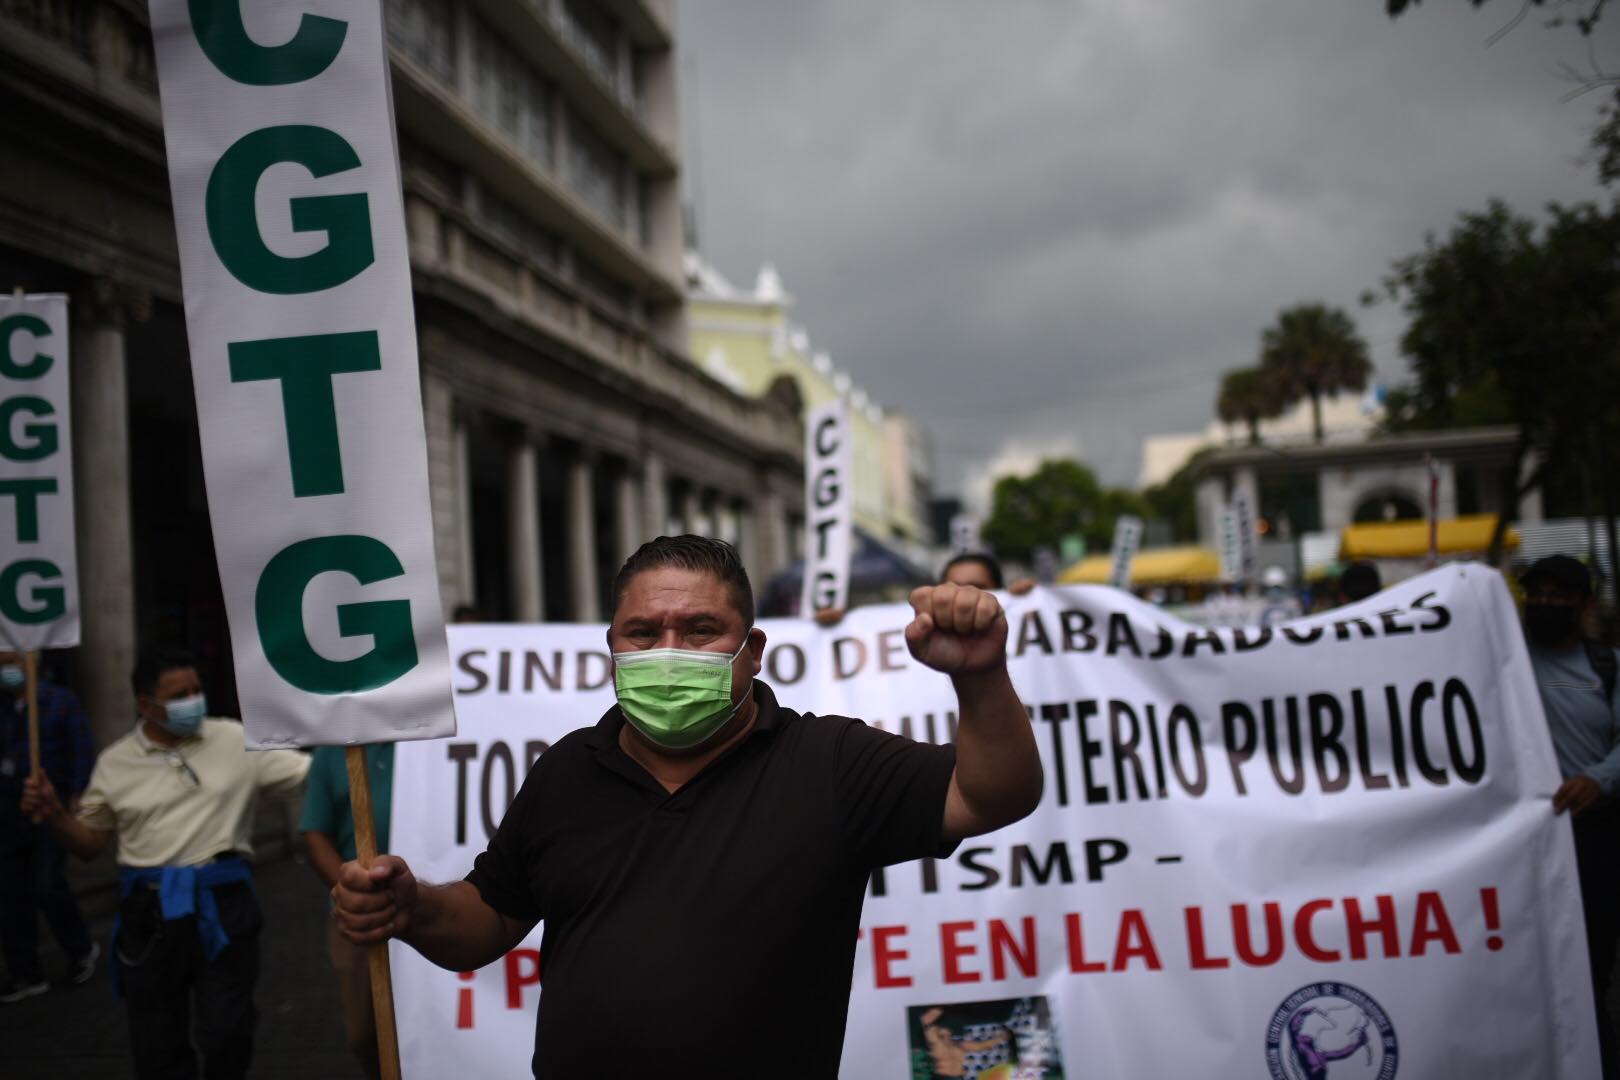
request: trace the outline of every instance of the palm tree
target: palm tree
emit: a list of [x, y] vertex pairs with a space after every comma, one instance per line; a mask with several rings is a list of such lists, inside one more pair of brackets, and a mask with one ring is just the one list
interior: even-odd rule
[[1241, 421], [1247, 425], [1250, 445], [1260, 444], [1259, 421], [1278, 417], [1284, 408], [1277, 380], [1261, 366], [1228, 371], [1223, 377], [1216, 405], [1217, 415], [1222, 422], [1230, 425]]
[[1365, 345], [1349, 316], [1341, 310], [1319, 303], [1302, 304], [1280, 312], [1276, 324], [1262, 332], [1261, 367], [1275, 378], [1285, 406], [1308, 398], [1312, 404], [1315, 441], [1324, 441], [1320, 398], [1344, 391], [1362, 391], [1373, 368]]

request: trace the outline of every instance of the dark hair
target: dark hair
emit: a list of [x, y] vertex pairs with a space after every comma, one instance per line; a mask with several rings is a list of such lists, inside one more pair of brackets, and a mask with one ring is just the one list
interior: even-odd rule
[[137, 696], [151, 696], [163, 674], [172, 670], [198, 667], [195, 655], [180, 647], [165, 644], [144, 646], [139, 653], [131, 677], [132, 687]]
[[1375, 594], [1381, 590], [1381, 575], [1375, 564], [1365, 561], [1358, 561], [1350, 564], [1344, 571], [1340, 579], [1340, 590], [1348, 601], [1359, 601]]
[[994, 588], [999, 589], [1004, 586], [1004, 578], [1000, 564], [994, 557], [986, 553], [962, 553], [950, 559], [941, 570], [940, 577], [941, 583], [945, 580], [950, 570], [957, 565], [976, 563], [984, 567], [989, 575]]
[[729, 586], [734, 606], [749, 628], [754, 624], [755, 611], [753, 593], [746, 571], [734, 547], [725, 541], [691, 534], [659, 536], [641, 545], [625, 562], [614, 582], [615, 610], [635, 575], [645, 571], [667, 567], [710, 573]]

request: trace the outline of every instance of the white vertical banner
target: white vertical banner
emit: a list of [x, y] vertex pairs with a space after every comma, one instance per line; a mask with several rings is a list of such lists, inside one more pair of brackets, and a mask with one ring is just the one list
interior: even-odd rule
[[25, 651], [76, 646], [80, 635], [71, 442], [67, 297], [59, 294], [18, 296], [0, 295], [0, 638], [8, 649]]
[[1238, 552], [1238, 568], [1237, 579], [1246, 585], [1256, 580], [1259, 574], [1258, 555], [1258, 525], [1255, 508], [1247, 492], [1241, 489], [1232, 496], [1228, 511], [1234, 518]]
[[950, 524], [952, 552], [957, 554], [976, 551], [982, 549], [981, 525], [977, 516], [964, 512], [953, 515]]
[[851, 561], [853, 555], [852, 432], [847, 401], [839, 398], [810, 412], [806, 435], [806, 536], [802, 612], [808, 614], [826, 608], [847, 608]]
[[1112, 559], [1109, 582], [1114, 588], [1129, 589], [1131, 571], [1135, 556], [1140, 547], [1144, 526], [1140, 518], [1130, 515], [1122, 515], [1117, 519], [1112, 544], [1111, 555]]
[[1237, 516], [1230, 505], [1221, 510], [1218, 518], [1220, 571], [1222, 581], [1226, 583], [1237, 582], [1242, 576], [1242, 555]]
[[387, 54], [379, 0], [150, 0], [206, 482], [249, 747], [340, 744], [445, 736], [454, 731], [447, 656], [432, 540], [415, 330]]

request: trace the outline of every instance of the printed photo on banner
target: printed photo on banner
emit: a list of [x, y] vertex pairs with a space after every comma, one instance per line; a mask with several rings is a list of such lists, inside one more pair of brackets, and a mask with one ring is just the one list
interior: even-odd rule
[[1065, 1075], [1058, 1036], [1046, 997], [1033, 997], [908, 1008], [911, 1080], [1063, 1080]]

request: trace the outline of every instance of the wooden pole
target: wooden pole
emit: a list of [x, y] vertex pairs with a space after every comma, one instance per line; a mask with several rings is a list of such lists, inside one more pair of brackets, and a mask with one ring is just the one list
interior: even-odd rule
[[25, 675], [27, 718], [27, 727], [30, 757], [30, 775], [41, 775], [38, 694], [38, 652], [29, 650], [23, 654]]
[[[378, 1043], [380, 1072], [384, 1080], [400, 1080], [401, 1076], [388, 945], [384, 942], [368, 946], [370, 983]], [[358, 860], [363, 867], [370, 868], [378, 854], [369, 778], [363, 746], [348, 746], [345, 751]]]

